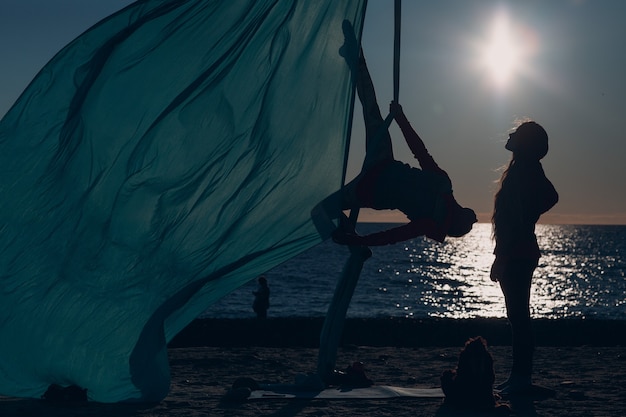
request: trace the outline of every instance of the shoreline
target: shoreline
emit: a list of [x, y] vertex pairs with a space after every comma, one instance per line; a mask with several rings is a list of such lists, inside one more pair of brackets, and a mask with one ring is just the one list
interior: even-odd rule
[[[461, 346], [470, 337], [482, 335], [491, 346], [510, 346], [510, 329], [507, 319], [449, 319], [431, 318], [419, 319], [397, 318], [346, 318], [339, 346], [408, 347], [440, 347]], [[319, 348], [319, 337], [324, 321], [324, 317], [295, 317], [291, 318], [270, 318], [262, 320], [252, 318], [240, 319], [222, 319], [208, 318], [196, 319], [178, 334], [169, 344], [171, 348], [194, 347], [290, 347]], [[626, 346], [626, 321], [617, 320], [569, 319], [537, 319], [533, 320], [537, 346]]]

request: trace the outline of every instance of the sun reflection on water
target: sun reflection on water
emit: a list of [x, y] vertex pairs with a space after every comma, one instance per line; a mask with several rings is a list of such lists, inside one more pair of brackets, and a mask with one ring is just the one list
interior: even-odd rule
[[[505, 313], [504, 305], [499, 288], [495, 283], [491, 282], [488, 276], [493, 258], [492, 252], [491, 229], [485, 225], [474, 229], [472, 233], [461, 239], [451, 239], [445, 244], [430, 252], [432, 256], [429, 260], [435, 266], [431, 268], [424, 281], [427, 288], [422, 297], [423, 305], [434, 310], [428, 315], [436, 317], [459, 318], [468, 318], [477, 316], [486, 317], [502, 317]], [[418, 275], [420, 270], [413, 270]]]
[[[348, 317], [384, 317], [501, 318], [506, 317], [503, 297], [498, 284], [490, 281], [489, 272], [494, 257], [490, 224], [477, 224], [470, 234], [458, 239], [449, 239], [441, 244], [422, 238], [400, 244], [372, 248], [374, 254], [365, 264], [348, 312]], [[626, 320], [626, 226], [565, 226], [537, 225], [536, 232], [543, 255], [534, 274], [531, 299], [531, 309], [533, 317], [548, 318], [578, 317]], [[325, 316], [338, 278], [349, 254], [347, 248], [328, 241], [267, 272], [272, 292], [272, 317], [299, 316]], [[235, 317], [251, 313], [250, 298], [256, 284], [252, 281], [207, 310], [206, 316]], [[366, 224], [360, 232], [367, 234], [389, 227], [385, 225]]]
[[[425, 240], [416, 240], [404, 244], [399, 256], [377, 267], [376, 280], [385, 279], [384, 291], [393, 301], [397, 314], [408, 317], [425, 316], [452, 318], [506, 317], [503, 297], [498, 284], [490, 281], [489, 272], [494, 258], [490, 224], [478, 224], [471, 233], [461, 239], [449, 239], [441, 246]], [[607, 254], [602, 240], [581, 226], [560, 226], [538, 225], [536, 232], [543, 255], [534, 274], [531, 298], [531, 312], [534, 317], [551, 318], [574, 317], [590, 317], [595, 316], [598, 308], [623, 306], [626, 289], [624, 278], [624, 262], [621, 258], [620, 248], [624, 237], [618, 233], [614, 238], [615, 253]]]

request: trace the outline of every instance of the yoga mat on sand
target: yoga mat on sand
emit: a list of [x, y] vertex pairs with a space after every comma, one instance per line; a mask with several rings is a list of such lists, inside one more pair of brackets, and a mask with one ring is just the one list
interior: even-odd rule
[[444, 394], [440, 388], [409, 388], [379, 385], [362, 388], [343, 388], [339, 387], [326, 389], [319, 391], [301, 391], [294, 389], [290, 390], [285, 387], [270, 390], [264, 389], [251, 391], [248, 400], [289, 399], [384, 399], [400, 397], [439, 398], [443, 398]]

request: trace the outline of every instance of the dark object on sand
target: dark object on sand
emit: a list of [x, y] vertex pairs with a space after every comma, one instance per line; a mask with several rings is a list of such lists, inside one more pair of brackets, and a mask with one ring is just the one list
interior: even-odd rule
[[58, 403], [82, 403], [88, 401], [87, 393], [87, 389], [84, 389], [76, 385], [72, 385], [65, 387], [63, 387], [57, 384], [51, 384], [42, 396], [42, 399], [48, 401]]
[[495, 381], [495, 375], [492, 355], [488, 352], [486, 342], [482, 337], [478, 336], [467, 341], [460, 354], [456, 369], [444, 371], [441, 377], [442, 389], [445, 395], [445, 403], [464, 409], [479, 410], [487, 410], [492, 409], [497, 405], [493, 392], [493, 385]]
[[232, 386], [232, 389], [244, 388], [248, 388], [251, 390], [259, 390], [260, 386], [257, 381], [251, 378], [247, 377], [241, 377], [236, 379]]
[[240, 377], [235, 380], [230, 390], [226, 394], [223, 399], [224, 401], [231, 402], [241, 402], [247, 400], [250, 395], [252, 391], [259, 390], [260, 386], [257, 381], [251, 378], [247, 377]]
[[353, 364], [347, 367], [345, 371], [334, 371], [330, 381], [329, 380], [329, 385], [359, 388], [369, 387], [373, 385], [373, 381], [366, 376], [363, 362], [354, 362]]

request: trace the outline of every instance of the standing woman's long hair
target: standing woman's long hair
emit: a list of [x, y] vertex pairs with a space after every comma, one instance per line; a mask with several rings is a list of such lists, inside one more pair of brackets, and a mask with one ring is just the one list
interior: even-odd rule
[[512, 152], [512, 158], [502, 174], [499, 184], [499, 189], [495, 195], [494, 202], [494, 209], [492, 217], [492, 237], [498, 240], [513, 236], [517, 227], [521, 226], [524, 220], [524, 214], [522, 210], [522, 203], [520, 198], [518, 182], [524, 179], [519, 177], [524, 174], [516, 169], [518, 163], [526, 161], [539, 161], [548, 153], [548, 136], [544, 128], [534, 121], [524, 121], [510, 136], [506, 148]]
[[[517, 187], [512, 186], [513, 178], [509, 179], [509, 174], [515, 162], [515, 158], [511, 158], [502, 175], [499, 181], [499, 188], [494, 197], [494, 208], [491, 220], [492, 224], [492, 238], [497, 239], [498, 237], [502, 237], [500, 226], [515, 223], [513, 217], [517, 217], [515, 214], [517, 204], [515, 204], [516, 197], [512, 191]], [[512, 190], [508, 192], [507, 190]]]

